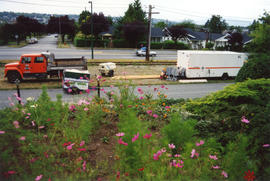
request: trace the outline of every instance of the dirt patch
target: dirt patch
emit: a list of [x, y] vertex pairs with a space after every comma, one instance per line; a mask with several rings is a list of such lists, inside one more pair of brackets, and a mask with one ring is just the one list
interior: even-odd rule
[[[124, 77], [131, 76], [141, 76], [146, 75], [146, 78], [134, 80], [132, 79], [134, 84], [147, 85], [152, 84], [150, 85], [157, 84], [164, 84], [165, 82], [166, 81], [159, 80], [158, 77], [155, 79], [149, 79], [147, 76], [149, 76], [154, 75], [159, 75], [161, 71], [167, 65], [150, 65], [152, 66], [146, 65], [118, 65], [116, 68], [114, 76], [123, 76], [118, 80], [114, 80], [113, 78], [109, 77], [105, 77], [106, 81], [102, 82], [102, 86], [106, 86], [118, 84], [120, 80], [127, 81], [129, 80]], [[44, 85], [48, 87], [49, 88], [60, 88], [62, 87], [62, 83], [60, 79], [51, 79], [43, 80], [31, 79], [27, 79], [20, 83], [20, 88], [25, 89], [37, 88], [41, 88]], [[4, 67], [0, 67], [0, 89], [16, 89], [16, 85], [14, 84], [9, 83], [5, 77], [4, 79]], [[95, 75], [99, 75], [98, 66], [88, 66], [88, 69], [91, 75], [92, 79], [94, 79]], [[96, 83], [91, 83], [94, 84]]]
[[113, 167], [115, 154], [114, 156], [115, 146], [117, 143], [117, 139], [116, 141], [115, 136], [117, 132], [117, 125], [118, 119], [114, 119], [109, 122], [103, 123], [101, 123], [100, 128], [92, 135], [91, 136], [91, 142], [88, 146], [87, 148], [91, 157], [90, 156], [90, 160], [88, 160], [93, 168], [97, 168], [98, 170], [97, 178], [103, 178], [102, 180], [108, 176], [111, 172]]

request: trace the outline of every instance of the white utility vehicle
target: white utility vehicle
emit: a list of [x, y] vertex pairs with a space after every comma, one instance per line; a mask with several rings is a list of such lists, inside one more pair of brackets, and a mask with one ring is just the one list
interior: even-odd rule
[[116, 68], [116, 64], [111, 62], [107, 62], [109, 63], [103, 63], [99, 64], [99, 68], [98, 69], [102, 76], [106, 76], [106, 75], [110, 77], [113, 77], [114, 76], [114, 72]]
[[178, 56], [177, 63], [177, 68], [179, 72], [179, 77], [190, 78], [201, 78], [220, 77], [223, 79], [227, 79], [230, 77], [235, 77], [247, 58], [247, 54], [243, 53], [234, 52], [228, 51], [180, 51], [180, 50], [176, 52]]
[[89, 89], [90, 74], [88, 71], [88, 70], [67, 69], [66, 68], [63, 72], [63, 88], [66, 92], [71, 93], [78, 93], [81, 91], [85, 91]]

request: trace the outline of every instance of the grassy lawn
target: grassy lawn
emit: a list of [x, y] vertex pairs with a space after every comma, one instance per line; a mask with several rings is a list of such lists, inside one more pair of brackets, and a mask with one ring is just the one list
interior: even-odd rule
[[16, 48], [20, 48], [25, 46], [28, 44], [24, 41], [22, 41], [18, 44], [20, 45], [17, 45], [17, 42], [10, 42], [8, 43], [8, 47]]

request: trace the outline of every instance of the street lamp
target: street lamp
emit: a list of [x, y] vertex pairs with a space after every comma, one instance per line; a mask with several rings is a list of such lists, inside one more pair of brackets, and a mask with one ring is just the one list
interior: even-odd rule
[[90, 24], [91, 22], [91, 55], [92, 57], [90, 58], [94, 59], [93, 46], [93, 36], [92, 38], [93, 34], [93, 20], [92, 5], [92, 1], [87, 2], [91, 4], [91, 17], [90, 22], [91, 20]]

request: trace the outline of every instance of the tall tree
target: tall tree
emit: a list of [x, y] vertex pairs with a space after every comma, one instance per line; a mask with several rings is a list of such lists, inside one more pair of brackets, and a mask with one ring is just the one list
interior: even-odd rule
[[79, 19], [78, 22], [80, 26], [81, 24], [87, 22], [90, 17], [91, 17], [91, 13], [89, 11], [85, 10], [84, 11], [83, 10], [79, 16]]
[[129, 4], [128, 10], [126, 11], [124, 16], [123, 19], [123, 23], [126, 24], [124, 23], [129, 23], [137, 21], [140, 21], [145, 23], [147, 22], [146, 18], [146, 14], [143, 10], [141, 6], [141, 4], [140, 0], [135, 0], [134, 3]]
[[70, 35], [68, 36], [74, 37], [75, 33], [75, 24], [74, 20], [70, 20], [68, 16], [67, 15], [65, 16], [57, 17], [51, 16], [48, 23], [47, 28], [48, 33], [57, 33], [61, 34], [62, 40], [63, 44], [65, 40], [65, 35]]
[[191, 20], [183, 20], [185, 21], [181, 21], [183, 22], [176, 24], [185, 28], [189, 28], [193, 30], [195, 30], [196, 26], [196, 24]]
[[227, 27], [228, 26], [225, 20], [224, 21], [220, 15], [212, 15], [211, 19], [209, 21], [208, 19], [206, 23], [205, 24], [205, 28], [208, 28], [211, 33], [222, 33], [222, 31], [224, 31]]
[[140, 21], [133, 21], [135, 22], [127, 23], [123, 26], [123, 30], [125, 39], [129, 42], [129, 46], [132, 47], [136, 47], [139, 41], [141, 41], [144, 37], [144, 32], [146, 31], [146, 27], [144, 23]]
[[185, 30], [183, 26], [175, 25], [173, 26], [172, 26], [168, 28], [170, 36], [172, 37], [172, 39], [175, 43], [176, 44], [179, 39], [186, 38], [187, 36], [187, 31]]
[[242, 34], [238, 32], [234, 32], [233, 34], [232, 32], [228, 38], [229, 48], [232, 51], [238, 51], [238, 52], [242, 51], [243, 47], [243, 38]]
[[158, 28], [162, 28], [163, 29], [168, 26], [164, 21], [161, 21], [157, 22], [155, 25], [154, 23], [154, 27]]
[[88, 18], [87, 17], [85, 23], [83, 20], [80, 27], [80, 29], [83, 34], [87, 35], [91, 34], [91, 26], [90, 22], [92, 17], [93, 22], [93, 36], [97, 39], [99, 34], [102, 32], [107, 31], [109, 28], [109, 22], [106, 17], [105, 17], [103, 13], [98, 13], [100, 14], [95, 13], [92, 15], [93, 16]]

